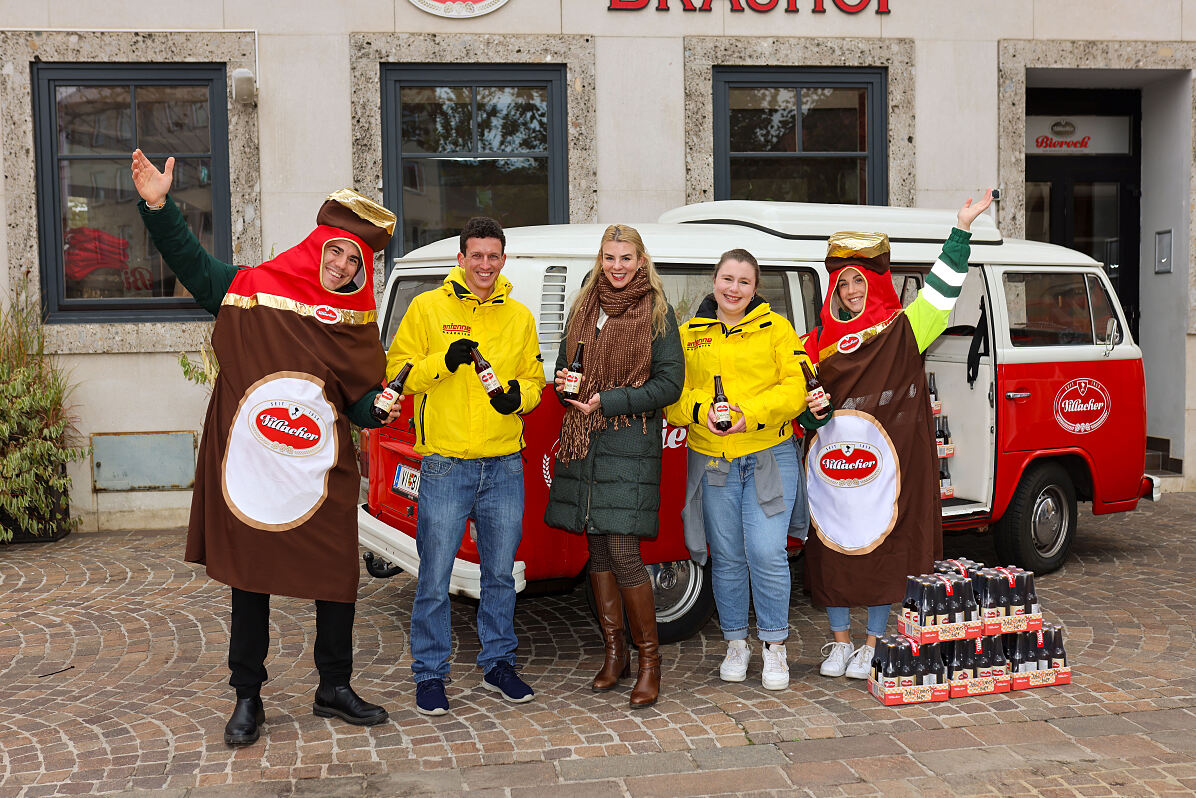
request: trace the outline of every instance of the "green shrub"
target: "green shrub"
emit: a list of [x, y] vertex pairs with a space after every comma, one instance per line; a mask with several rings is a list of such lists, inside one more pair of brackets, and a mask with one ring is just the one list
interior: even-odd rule
[[74, 418], [69, 405], [70, 386], [65, 371], [55, 355], [46, 353], [39, 306], [25, 285], [19, 285], [11, 303], [0, 307], [0, 542], [10, 541], [15, 531], [37, 535], [51, 535], [65, 523], [75, 525], [65, 511], [71, 481], [66, 472], [66, 463], [84, 458], [87, 450], [74, 444]]

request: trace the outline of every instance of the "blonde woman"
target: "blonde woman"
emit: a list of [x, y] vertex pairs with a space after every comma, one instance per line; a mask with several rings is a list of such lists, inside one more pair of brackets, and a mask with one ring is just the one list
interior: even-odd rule
[[566, 399], [555, 469], [545, 519], [548, 525], [587, 536], [591, 581], [605, 647], [605, 660], [592, 685], [595, 691], [612, 690], [631, 669], [623, 628], [624, 608], [639, 655], [637, 678], [629, 701], [632, 708], [652, 706], [659, 695], [660, 665], [653, 593], [640, 553], [640, 539], [656, 537], [658, 526], [662, 412], [680, 396], [684, 372], [683, 357], [674, 312], [665, 299], [662, 283], [636, 229], [616, 224], [606, 228], [594, 266], [573, 305], [556, 362], [556, 389], [560, 398], [566, 369], [579, 343], [584, 344], [584, 372], [578, 400]]

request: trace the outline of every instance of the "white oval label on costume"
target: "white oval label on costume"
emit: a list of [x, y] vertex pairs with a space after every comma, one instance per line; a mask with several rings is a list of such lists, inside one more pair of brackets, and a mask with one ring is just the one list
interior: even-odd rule
[[845, 354], [853, 352], [862, 344], [862, 337], [856, 333], [852, 333], [842, 337], [839, 341], [837, 347], [838, 351]]
[[319, 305], [314, 310], [313, 314], [316, 319], [326, 324], [333, 324], [338, 322], [339, 318], [339, 314], [337, 310], [327, 305]]
[[875, 479], [880, 471], [880, 454], [876, 447], [866, 443], [855, 441], [850, 442], [840, 441], [824, 447], [818, 454], [817, 465], [820, 477], [829, 484], [839, 487], [855, 487], [867, 484]]
[[1103, 425], [1109, 416], [1111, 407], [1111, 398], [1107, 389], [1098, 381], [1086, 377], [1069, 381], [1059, 390], [1054, 400], [1054, 415], [1059, 425], [1066, 431], [1079, 434], [1085, 434], [1093, 431]]

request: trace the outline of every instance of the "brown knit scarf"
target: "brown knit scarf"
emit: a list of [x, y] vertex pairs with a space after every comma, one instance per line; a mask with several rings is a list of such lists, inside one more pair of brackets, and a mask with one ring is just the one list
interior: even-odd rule
[[[650, 376], [651, 363], [653, 292], [644, 268], [639, 268], [629, 284], [618, 290], [613, 287], [603, 272], [598, 275], [597, 290], [574, 308], [574, 316], [566, 337], [566, 356], [571, 357], [579, 342], [584, 343], [584, 374], [580, 389], [580, 401], [586, 401], [596, 393], [616, 387], [640, 387]], [[569, 405], [563, 418], [557, 457], [563, 463], [584, 458], [588, 451], [591, 433], [606, 429], [609, 421], [616, 429], [622, 424], [631, 425], [631, 416], [618, 416], [608, 419], [600, 408], [587, 415]], [[600, 307], [608, 317], [599, 336], [596, 331]], [[640, 414], [647, 435], [646, 419]]]

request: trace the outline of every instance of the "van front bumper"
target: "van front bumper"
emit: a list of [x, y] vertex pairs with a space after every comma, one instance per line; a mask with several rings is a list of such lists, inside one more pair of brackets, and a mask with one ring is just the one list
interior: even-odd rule
[[1139, 497], [1155, 502], [1160, 501], [1161, 495], [1161, 480], [1157, 477], [1148, 474], [1143, 476], [1140, 488]]
[[[420, 560], [416, 547], [415, 539], [370, 514], [365, 506], [359, 506], [358, 514], [359, 542], [361, 546], [418, 578]], [[455, 557], [449, 584], [449, 593], [477, 599], [481, 598], [481, 573], [479, 564]], [[525, 563], [517, 560], [514, 564], [513, 571], [516, 592], [522, 592], [526, 588]]]

